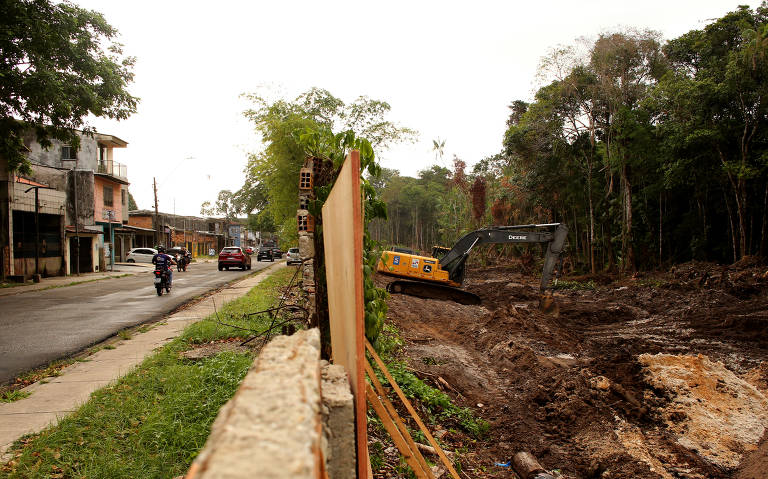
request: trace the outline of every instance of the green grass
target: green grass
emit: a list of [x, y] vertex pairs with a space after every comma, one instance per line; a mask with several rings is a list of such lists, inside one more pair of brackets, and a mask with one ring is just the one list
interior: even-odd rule
[[132, 339], [132, 334], [127, 330], [119, 330], [117, 334], [120, 339], [124, 340], [128, 340]]
[[596, 284], [593, 280], [583, 282], [577, 281], [571, 281], [561, 280], [556, 283], [553, 287], [553, 289], [558, 290], [596, 290]]
[[[93, 393], [90, 400], [56, 426], [18, 441], [13, 448], [14, 459], [0, 469], [0, 478], [47, 478], [52, 477], [81, 478], [169, 478], [184, 474], [206, 441], [213, 421], [222, 405], [231, 398], [252, 362], [251, 355], [226, 352], [198, 361], [181, 360], [178, 355], [195, 343], [248, 334], [239, 329], [222, 326], [210, 317], [188, 327], [182, 335], [169, 343], [131, 372], [111, 385]], [[219, 318], [224, 322], [262, 329], [266, 327], [264, 318], [253, 320], [242, 319], [244, 313], [274, 305], [274, 294], [279, 286], [288, 282], [293, 272], [287, 269], [277, 271], [254, 288], [245, 296], [219, 309]]]
[[9, 403], [23, 399], [30, 396], [32, 394], [29, 392], [18, 390], [13, 390], [11, 391], [7, 391], [1, 394], [0, 395], [0, 403]]

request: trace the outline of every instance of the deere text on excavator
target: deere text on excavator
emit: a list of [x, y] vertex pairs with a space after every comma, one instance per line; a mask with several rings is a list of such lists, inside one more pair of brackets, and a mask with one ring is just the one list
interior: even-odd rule
[[477, 295], [458, 289], [463, 282], [466, 270], [466, 260], [472, 249], [479, 244], [526, 243], [546, 243], [546, 249], [540, 287], [543, 297], [542, 305], [545, 309], [546, 296], [551, 299], [550, 284], [555, 266], [563, 249], [568, 230], [567, 226], [561, 223], [506, 226], [494, 226], [477, 230], [463, 236], [452, 248], [434, 247], [431, 257], [418, 255], [416, 252], [402, 248], [395, 248], [391, 251], [383, 251], [376, 270], [383, 274], [406, 278], [410, 280], [396, 280], [388, 284], [387, 290], [392, 293], [406, 294], [423, 298], [446, 299], [465, 304], [480, 304], [480, 299]]

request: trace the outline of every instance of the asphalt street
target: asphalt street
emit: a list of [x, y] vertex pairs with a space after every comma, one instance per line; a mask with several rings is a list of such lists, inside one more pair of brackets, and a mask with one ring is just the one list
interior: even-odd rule
[[253, 258], [251, 271], [230, 270], [218, 271], [216, 262], [192, 263], [185, 273], [174, 271], [172, 291], [160, 297], [156, 294], [151, 270], [134, 275], [45, 290], [0, 297], [0, 383], [7, 382], [23, 372], [78, 352], [115, 334], [120, 330], [159, 318], [199, 295], [273, 264], [269, 262], [258, 262]]

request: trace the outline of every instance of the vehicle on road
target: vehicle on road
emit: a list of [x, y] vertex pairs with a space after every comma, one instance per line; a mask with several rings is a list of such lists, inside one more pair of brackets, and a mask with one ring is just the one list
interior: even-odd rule
[[290, 265], [296, 263], [298, 264], [301, 263], [301, 260], [298, 248], [290, 248], [287, 252], [286, 257], [286, 261], [288, 265]]
[[191, 261], [191, 255], [185, 248], [181, 247], [168, 248], [167, 253], [173, 257], [177, 264], [177, 272], [186, 271], [187, 266]]
[[274, 261], [274, 257], [272, 253], [272, 249], [267, 247], [262, 247], [258, 249], [257, 257], [257, 261], [262, 261], [262, 259], [265, 260]]
[[245, 252], [250, 255], [254, 253], [254, 248], [252, 246], [248, 246], [247, 248], [246, 246]]
[[272, 253], [274, 257], [278, 258], [282, 258], [283, 254], [282, 250], [279, 249], [279, 247], [276, 247], [272, 248]]
[[230, 246], [222, 249], [219, 254], [218, 263], [218, 267], [219, 271], [233, 267], [240, 267], [242, 270], [251, 269], [251, 257], [243, 251], [241, 247], [237, 246]]
[[162, 296], [164, 290], [169, 293], [171, 288], [170, 277], [169, 271], [166, 269], [156, 268], [154, 272], [154, 283], [158, 296]]
[[151, 263], [153, 257], [157, 254], [158, 250], [151, 248], [132, 248], [126, 256], [126, 261], [129, 263]]

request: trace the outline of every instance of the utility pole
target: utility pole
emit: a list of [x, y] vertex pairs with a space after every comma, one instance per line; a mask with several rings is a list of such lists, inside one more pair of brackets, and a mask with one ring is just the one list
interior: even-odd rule
[[33, 186], [24, 191], [27, 193], [34, 189], [35, 191], [35, 277], [35, 282], [39, 282], [40, 275], [39, 264], [40, 248], [39, 215], [39, 188], [49, 188], [44, 186]]
[[159, 242], [159, 234], [158, 230], [159, 226], [159, 217], [158, 208], [157, 191], [156, 178], [153, 177], [154, 202], [155, 214], [155, 233], [154, 238], [155, 246], [157, 246]]
[[[77, 164], [76, 162], [72, 172], [73, 173], [74, 191], [74, 209], [75, 231], [75, 251], [76, 273], [78, 277], [80, 274], [80, 249], [79, 234], [78, 205], [77, 182], [77, 175], [76, 170]], [[71, 265], [70, 270], [71, 272]]]

